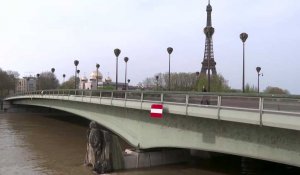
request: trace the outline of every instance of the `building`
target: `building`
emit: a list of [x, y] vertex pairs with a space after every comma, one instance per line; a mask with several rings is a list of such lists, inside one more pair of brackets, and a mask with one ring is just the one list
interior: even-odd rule
[[23, 77], [22, 79], [18, 79], [16, 82], [16, 92], [19, 93], [25, 93], [23, 92], [33, 91], [37, 90], [37, 81], [36, 77], [28, 76], [30, 77]]
[[[93, 71], [93, 73], [92, 71], [89, 77], [89, 79], [85, 76], [84, 76], [80, 78], [79, 89], [84, 89], [88, 90], [97, 89], [97, 87], [103, 87], [103, 76], [101, 72], [99, 70], [97, 74], [97, 71]], [[98, 83], [97, 81], [98, 78]]]

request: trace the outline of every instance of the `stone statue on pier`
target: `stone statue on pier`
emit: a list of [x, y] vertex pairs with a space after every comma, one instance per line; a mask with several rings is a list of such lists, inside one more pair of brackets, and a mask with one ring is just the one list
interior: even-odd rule
[[124, 161], [121, 148], [119, 142], [118, 137], [107, 131], [102, 127], [94, 121], [93, 120], [90, 124], [90, 128], [88, 129], [87, 136], [87, 151], [85, 159], [85, 162], [84, 162], [86, 166], [92, 166], [94, 172], [102, 174], [111, 172], [114, 170], [123, 169], [124, 167]]

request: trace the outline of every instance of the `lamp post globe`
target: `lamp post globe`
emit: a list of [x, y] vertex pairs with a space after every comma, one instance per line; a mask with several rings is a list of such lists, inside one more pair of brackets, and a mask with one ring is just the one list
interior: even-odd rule
[[241, 41], [242, 39], [243, 45], [243, 77], [242, 84], [243, 82], [242, 86], [243, 94], [245, 91], [245, 43], [248, 37], [248, 34], [246, 33], [241, 33], [240, 36]]
[[171, 55], [173, 51], [173, 48], [172, 47], [168, 47], [167, 50], [167, 51], [169, 55], [169, 70], [168, 83], [168, 88], [169, 92], [171, 89], [170, 86], [171, 88], [170, 75], [171, 77], [170, 72], [170, 63]]
[[115, 50], [114, 48], [114, 53], [116, 57], [116, 87], [115, 87], [117, 91], [118, 87], [118, 58], [121, 52], [121, 50], [117, 48]]

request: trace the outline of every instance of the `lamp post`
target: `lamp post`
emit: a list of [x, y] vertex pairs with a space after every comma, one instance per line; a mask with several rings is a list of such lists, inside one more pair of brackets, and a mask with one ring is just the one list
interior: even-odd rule
[[260, 85], [260, 80], [259, 82], [260, 75], [264, 76], [262, 75], [264, 74], [260, 73], [261, 69], [261, 67], [256, 67], [256, 69], [258, 76], [258, 94], [260, 91], [260, 87], [259, 89]]
[[100, 66], [97, 62], [96, 67], [97, 74], [96, 81], [96, 91], [98, 88], [98, 78], [99, 80], [98, 74], [99, 70], [98, 72]]
[[158, 84], [159, 76], [157, 75], [155, 76], [156, 82], [156, 89], [158, 92]]
[[196, 78], [195, 89], [197, 92], [198, 87], [197, 84], [200, 77], [200, 72], [197, 71], [196, 74]]
[[52, 75], [53, 77], [52, 78], [53, 82], [52, 83], [54, 84], [55, 77], [54, 76], [55, 68], [51, 68]]
[[117, 48], [114, 50], [114, 53], [116, 57], [116, 87], [115, 87], [117, 91], [118, 87], [118, 58], [121, 52], [121, 50]]
[[246, 33], [241, 33], [240, 36], [241, 41], [242, 39], [243, 45], [243, 83], [242, 88], [244, 94], [245, 91], [245, 43], [248, 37], [248, 34]]
[[40, 73], [36, 74], [37, 78], [37, 84], [36, 87], [37, 85], [37, 90], [39, 90], [39, 80], [40, 74], [38, 74]]
[[63, 82], [64, 84], [65, 80], [66, 75], [64, 73], [63, 75]]
[[[80, 70], [77, 70], [77, 73], [76, 71], [79, 81], [77, 84], [81, 83], [80, 82], [80, 75], [79, 77]], [[79, 90], [79, 85], [78, 88]]]
[[77, 81], [76, 77], [77, 73], [77, 67], [79, 63], [79, 61], [77, 60], [74, 61], [75, 69], [75, 82], [74, 89], [76, 89], [76, 85], [77, 85], [76, 81]]
[[77, 70], [78, 77], [79, 79], [79, 76], [80, 70]]
[[172, 47], [168, 47], [167, 50], [167, 51], [169, 55], [169, 75], [168, 79], [169, 85], [168, 90], [170, 91], [171, 88], [169, 87], [171, 86], [170, 77], [171, 76], [170, 73], [170, 57], [173, 51], [173, 48]]
[[126, 84], [127, 76], [127, 63], [129, 59], [130, 58], [126, 57], [124, 58], [125, 66], [125, 90], [127, 90], [127, 82]]
[[29, 83], [30, 79], [31, 78], [27, 77], [27, 92], [29, 92]]
[[128, 84], [128, 90], [129, 88], [130, 79], [127, 80]]

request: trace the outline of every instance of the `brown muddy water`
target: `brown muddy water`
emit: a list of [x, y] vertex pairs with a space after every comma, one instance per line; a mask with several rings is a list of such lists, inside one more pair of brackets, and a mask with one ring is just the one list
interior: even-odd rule
[[[0, 175], [88, 175], [93, 174], [91, 169], [83, 165], [86, 148], [86, 132], [89, 121], [81, 119], [78, 117], [73, 116], [66, 118], [52, 114], [28, 113], [2, 113], [0, 116]], [[298, 168], [259, 161], [255, 161], [254, 165], [252, 160], [245, 159], [233, 156], [217, 156], [217, 158], [206, 160], [195, 160], [189, 163], [183, 164], [164, 166], [146, 169], [132, 170], [125, 170], [113, 173], [111, 174], [130, 175], [180, 175], [184, 174], [199, 175], [222, 175], [255, 174], [300, 174]]]

